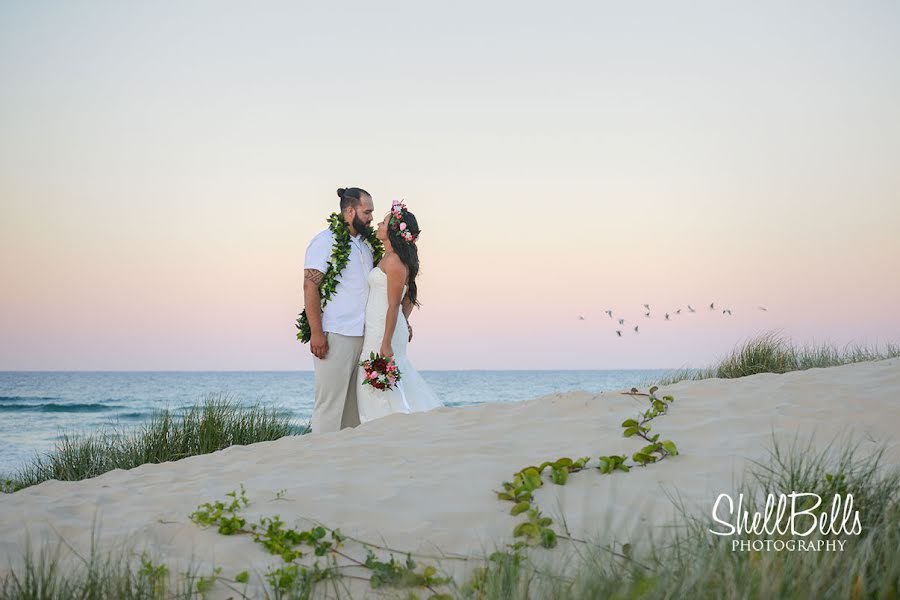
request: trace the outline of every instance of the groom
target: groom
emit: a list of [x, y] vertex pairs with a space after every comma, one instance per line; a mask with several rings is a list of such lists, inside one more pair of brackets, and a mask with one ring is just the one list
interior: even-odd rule
[[312, 431], [316, 433], [336, 431], [359, 424], [356, 394], [356, 375], [363, 343], [365, 312], [368, 290], [368, 275], [373, 267], [374, 259], [372, 248], [365, 241], [371, 234], [374, 207], [371, 195], [361, 188], [341, 188], [336, 191], [340, 199], [340, 213], [350, 233], [348, 261], [338, 277], [334, 293], [322, 311], [321, 307], [321, 287], [336, 248], [335, 235], [330, 228], [316, 234], [306, 250], [304, 265], [304, 298], [310, 333], [310, 351], [314, 355], [315, 383], [315, 404], [312, 416]]

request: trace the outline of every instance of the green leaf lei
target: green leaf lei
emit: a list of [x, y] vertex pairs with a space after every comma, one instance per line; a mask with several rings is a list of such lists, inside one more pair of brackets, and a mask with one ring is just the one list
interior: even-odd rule
[[[347, 265], [351, 251], [349, 227], [340, 213], [332, 213], [328, 219], [329, 229], [334, 237], [331, 256], [325, 275], [320, 287], [321, 309], [323, 310], [335, 292], [337, 284], [337, 278]], [[312, 337], [305, 307], [296, 321], [297, 339], [303, 343], [308, 343]], [[377, 238], [374, 229], [366, 236], [366, 240], [373, 252], [373, 258], [374, 266], [378, 264], [384, 253], [383, 245]]]

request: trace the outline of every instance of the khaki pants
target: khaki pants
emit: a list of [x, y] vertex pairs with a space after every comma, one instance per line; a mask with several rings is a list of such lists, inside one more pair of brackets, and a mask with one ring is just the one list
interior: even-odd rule
[[363, 344], [363, 336], [344, 336], [336, 333], [326, 332], [329, 349], [325, 359], [313, 358], [315, 373], [315, 404], [312, 416], [312, 433], [320, 433], [338, 431], [344, 428], [360, 425], [356, 397], [357, 371]]

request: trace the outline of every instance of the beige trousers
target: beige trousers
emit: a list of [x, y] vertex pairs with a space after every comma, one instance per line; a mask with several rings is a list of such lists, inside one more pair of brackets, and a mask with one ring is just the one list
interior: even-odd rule
[[360, 425], [356, 398], [357, 370], [363, 343], [363, 336], [345, 336], [330, 332], [326, 332], [329, 349], [325, 359], [313, 358], [315, 373], [315, 404], [312, 416], [312, 433], [318, 433], [338, 431], [344, 428]]

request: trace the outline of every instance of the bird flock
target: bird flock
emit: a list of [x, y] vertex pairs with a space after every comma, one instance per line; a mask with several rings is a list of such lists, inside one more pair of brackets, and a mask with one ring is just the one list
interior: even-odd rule
[[[618, 328], [614, 329], [615, 335], [620, 339], [623, 335], [623, 331], [628, 330], [625, 326], [627, 322], [634, 335], [640, 333], [640, 324], [629, 323], [627, 319], [619, 316], [613, 309], [608, 309], [603, 311], [608, 317], [618, 323]], [[730, 308], [717, 308], [715, 302], [711, 302], [708, 307], [708, 311], [716, 314], [720, 314], [725, 317], [733, 317], [733, 310]], [[674, 317], [682, 316], [682, 308], [679, 307], [672, 311], [668, 312], [663, 312], [663, 320], [671, 322]], [[652, 319], [653, 315], [650, 304], [642, 304], [644, 309], [643, 314], [644, 318]], [[687, 304], [687, 315], [697, 313], [697, 311], [691, 304]], [[768, 308], [761, 306], [757, 306], [757, 310], [767, 312]], [[578, 321], [587, 321], [584, 315], [578, 315]]]

